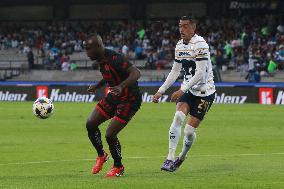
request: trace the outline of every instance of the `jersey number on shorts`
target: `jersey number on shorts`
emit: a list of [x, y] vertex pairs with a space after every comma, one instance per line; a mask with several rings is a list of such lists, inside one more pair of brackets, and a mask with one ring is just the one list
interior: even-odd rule
[[198, 108], [199, 109], [206, 112], [207, 113], [209, 109], [211, 102], [206, 101], [202, 99], [201, 98], [201, 103], [199, 103]]

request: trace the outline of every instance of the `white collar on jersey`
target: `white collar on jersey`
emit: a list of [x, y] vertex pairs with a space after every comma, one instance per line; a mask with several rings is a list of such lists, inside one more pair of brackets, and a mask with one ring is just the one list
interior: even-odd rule
[[192, 38], [196, 37], [197, 34], [194, 34], [191, 39], [190, 39], [188, 43], [185, 43], [183, 40], [182, 38], [182, 40], [184, 45], [188, 45], [188, 44], [192, 39]]

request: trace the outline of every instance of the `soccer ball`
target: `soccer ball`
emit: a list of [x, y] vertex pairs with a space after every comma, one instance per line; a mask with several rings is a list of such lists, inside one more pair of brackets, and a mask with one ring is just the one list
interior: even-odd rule
[[41, 97], [37, 99], [33, 104], [33, 109], [32, 107], [33, 113], [33, 114], [39, 118], [44, 119], [45, 119], [51, 116], [54, 110], [54, 106], [51, 100], [45, 97]]

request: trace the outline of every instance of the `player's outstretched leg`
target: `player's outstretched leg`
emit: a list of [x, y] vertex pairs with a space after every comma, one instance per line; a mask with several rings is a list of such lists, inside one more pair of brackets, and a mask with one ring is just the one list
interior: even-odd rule
[[184, 135], [183, 146], [182, 151], [174, 162], [174, 170], [177, 170], [181, 165], [184, 161], [188, 152], [190, 149], [192, 145], [195, 140], [196, 137], [195, 128], [188, 124], [186, 124], [184, 131]]
[[107, 153], [103, 150], [103, 147], [101, 139], [101, 133], [98, 127], [100, 124], [107, 120], [107, 118], [101, 115], [99, 111], [96, 108], [92, 113], [90, 117], [87, 121], [86, 126], [88, 132], [88, 136], [90, 140], [97, 152], [98, 156], [96, 159], [96, 163], [95, 164], [92, 168], [92, 173], [95, 174], [99, 173], [102, 169], [104, 163], [107, 161], [108, 157]]
[[123, 175], [124, 173], [124, 166], [122, 165], [121, 158], [122, 160], [121, 151], [121, 146], [119, 141], [117, 137], [117, 134], [124, 128], [126, 124], [123, 120], [117, 119], [114, 118], [107, 129], [106, 134], [106, 139], [109, 146], [109, 149], [113, 159], [114, 159], [114, 164], [110, 171], [107, 173], [106, 177], [118, 177]]
[[186, 116], [182, 111], [176, 111], [175, 115], [172, 122], [169, 132], [169, 152], [167, 158], [163, 164], [161, 168], [161, 170], [167, 171], [171, 172], [174, 171], [173, 163], [175, 155], [175, 151], [179, 141], [181, 133], [181, 130], [182, 124]]

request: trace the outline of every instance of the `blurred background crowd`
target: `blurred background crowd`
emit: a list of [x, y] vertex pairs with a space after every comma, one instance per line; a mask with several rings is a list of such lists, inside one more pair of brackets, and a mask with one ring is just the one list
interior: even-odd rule
[[[93, 19], [57, 21], [53, 20], [45, 21], [26, 21], [0, 22], [0, 48], [1, 54], [11, 51], [20, 54], [26, 54], [30, 69], [56, 69], [65, 71], [72, 70], [76, 70], [80, 61], [86, 61], [87, 57], [83, 55], [84, 52], [83, 43], [87, 36], [95, 32], [99, 33], [102, 37], [105, 44], [106, 48], [112, 49], [125, 55], [129, 60], [137, 62], [144, 62], [139, 67], [143, 69], [156, 70], [169, 69], [174, 59], [174, 52], [175, 46], [180, 37], [178, 25], [178, 17], [174, 18], [124, 19]], [[276, 71], [284, 69], [284, 23], [282, 14], [269, 14], [257, 15], [253, 14], [251, 15], [231, 16], [225, 17], [213, 18], [209, 16], [198, 16], [198, 20], [197, 33], [205, 38], [210, 47], [211, 59], [212, 63], [220, 70], [225, 71], [229, 69], [238, 72], [248, 72], [247, 80], [252, 81], [260, 81], [260, 76], [273, 76]], [[95, 69], [97, 68], [94, 64], [91, 68]]]

